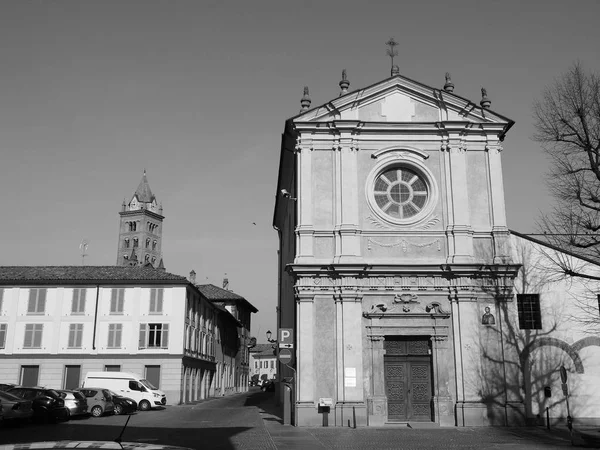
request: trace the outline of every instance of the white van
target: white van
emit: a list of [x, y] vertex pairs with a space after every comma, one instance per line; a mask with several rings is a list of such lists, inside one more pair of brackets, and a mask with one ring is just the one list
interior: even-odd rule
[[122, 396], [130, 398], [136, 401], [140, 410], [146, 410], [166, 405], [166, 395], [161, 391], [146, 380], [133, 373], [121, 372], [88, 372], [83, 383], [83, 387], [107, 388]]

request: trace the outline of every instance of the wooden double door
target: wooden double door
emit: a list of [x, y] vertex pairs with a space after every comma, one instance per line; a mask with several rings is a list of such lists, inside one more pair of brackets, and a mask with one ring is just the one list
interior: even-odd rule
[[431, 401], [432, 397], [431, 357], [427, 355], [386, 355], [384, 359], [385, 384], [388, 407], [388, 421], [392, 422], [417, 421], [432, 421]]

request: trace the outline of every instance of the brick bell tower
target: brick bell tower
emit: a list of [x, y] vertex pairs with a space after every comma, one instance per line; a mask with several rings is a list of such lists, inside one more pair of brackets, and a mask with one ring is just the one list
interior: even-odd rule
[[151, 190], [144, 170], [143, 177], [128, 204], [124, 199], [120, 213], [120, 220], [117, 265], [126, 266], [150, 265], [155, 268], [164, 268], [162, 257], [162, 226], [164, 217], [162, 205], [158, 205], [155, 196]]

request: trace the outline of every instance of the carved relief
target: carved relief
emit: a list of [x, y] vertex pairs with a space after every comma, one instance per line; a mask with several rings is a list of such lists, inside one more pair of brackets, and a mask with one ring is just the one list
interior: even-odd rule
[[404, 253], [408, 252], [408, 247], [410, 246], [418, 248], [422, 248], [433, 247], [437, 249], [437, 251], [441, 251], [441, 239], [435, 239], [429, 242], [421, 243], [416, 243], [407, 241], [404, 239], [400, 239], [399, 241], [388, 243], [382, 242], [373, 238], [367, 238], [367, 249], [372, 251], [372, 245], [374, 244], [386, 248], [391, 248], [400, 247]]
[[[426, 222], [419, 225], [413, 226], [403, 226], [402, 229], [413, 230], [427, 230], [434, 226], [440, 222], [439, 216], [434, 216]], [[393, 226], [388, 224], [370, 215], [365, 218], [375, 227], [381, 229], [389, 229], [398, 228], [402, 226]]]

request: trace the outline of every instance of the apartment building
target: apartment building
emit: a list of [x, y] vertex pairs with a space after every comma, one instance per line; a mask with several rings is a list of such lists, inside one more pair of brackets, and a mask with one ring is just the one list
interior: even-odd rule
[[125, 371], [140, 374], [166, 393], [168, 404], [197, 400], [221, 393], [239, 391], [242, 386], [234, 375], [230, 359], [240, 353], [238, 334], [239, 321], [225, 309], [207, 299], [187, 278], [148, 266], [24, 266], [0, 267], [0, 380], [29, 386], [41, 385], [53, 388], [74, 388], [80, 386], [87, 371]]

